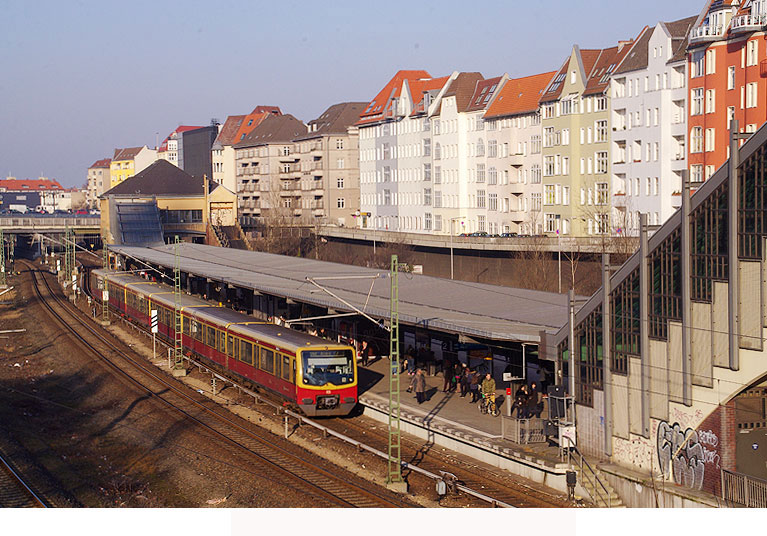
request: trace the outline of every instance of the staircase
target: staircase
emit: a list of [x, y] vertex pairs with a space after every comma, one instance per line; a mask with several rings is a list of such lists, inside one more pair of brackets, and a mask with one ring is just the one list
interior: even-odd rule
[[568, 463], [577, 472], [577, 481], [588, 494], [595, 506], [606, 508], [626, 508], [620, 497], [615, 491], [601, 472], [590, 464], [576, 447], [572, 445], [567, 449]]
[[217, 239], [221, 247], [231, 247], [230, 242], [225, 231], [223, 226], [213, 225], [212, 228]]

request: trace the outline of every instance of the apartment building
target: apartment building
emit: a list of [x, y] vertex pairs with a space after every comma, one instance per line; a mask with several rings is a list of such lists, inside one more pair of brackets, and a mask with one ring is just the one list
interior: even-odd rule
[[256, 218], [268, 218], [276, 224], [289, 224], [302, 215], [300, 182], [303, 175], [300, 166], [300, 156], [296, 153], [293, 140], [307, 133], [306, 125], [291, 115], [280, 115], [268, 114], [243, 140], [235, 144], [237, 190], [239, 210], [244, 228], [256, 226]]
[[573, 47], [571, 54], [545, 91], [541, 99], [543, 135], [543, 233], [581, 236], [610, 233], [614, 231], [611, 214], [610, 108], [609, 84], [611, 76], [620, 65], [630, 49], [633, 41], [621, 41], [616, 47], [600, 50], [581, 50], [577, 45]]
[[234, 144], [243, 140], [252, 130], [256, 128], [268, 114], [281, 115], [280, 107], [270, 106], [257, 106], [250, 114], [229, 116], [221, 128], [211, 148], [212, 180], [232, 191], [236, 191], [237, 187]]
[[689, 135], [688, 162], [691, 182], [706, 181], [729, 158], [729, 133], [731, 120], [738, 120], [741, 132], [754, 133], [767, 119], [767, 62], [767, 47], [765, 39], [767, 35], [767, 6], [765, 0], [746, 0], [742, 2], [726, 1], [708, 2], [696, 21], [690, 33], [688, 52], [688, 72], [689, 102], [688, 131]]
[[507, 80], [501, 87], [497, 96], [488, 107], [484, 115], [484, 123], [487, 136], [486, 149], [488, 161], [487, 178], [488, 230], [492, 233], [540, 234], [542, 230], [542, 129], [539, 100], [544, 90], [557, 73], [548, 72], [531, 76]]
[[142, 171], [157, 160], [157, 151], [146, 146], [141, 147], [123, 148], [115, 149], [110, 165], [110, 189], [126, 179]]
[[86, 200], [88, 207], [92, 209], [97, 208], [98, 202], [98, 196], [110, 187], [110, 171], [111, 159], [107, 158], [97, 161], [88, 168], [87, 177], [87, 191]]
[[697, 17], [691, 17], [671, 22], [660, 22], [653, 28], [645, 28], [638, 37], [621, 66], [615, 70], [611, 80], [612, 138], [612, 155], [614, 226], [626, 235], [637, 236], [639, 232], [639, 213], [648, 213], [648, 224], [659, 225], [666, 221], [681, 204], [681, 176], [686, 167], [687, 96], [686, 55], [687, 37]]
[[165, 160], [179, 168], [183, 169], [182, 162], [180, 155], [183, 151], [182, 133], [202, 128], [202, 126], [181, 125], [166, 137], [157, 149], [157, 159]]
[[447, 77], [433, 79], [427, 71], [399, 71], [365, 107], [356, 125], [359, 129], [360, 183], [360, 216], [358, 225], [364, 228], [396, 230], [406, 232], [443, 232], [442, 214], [435, 215], [443, 199], [435, 197], [436, 184], [445, 178], [439, 171], [441, 150], [432, 143], [432, 125], [429, 118], [441, 92], [448, 81]]
[[307, 225], [317, 222], [340, 226], [353, 225], [353, 219], [360, 209], [359, 131], [355, 124], [368, 102], [347, 102], [333, 105], [317, 118], [308, 124], [308, 133], [293, 140], [295, 152], [299, 159], [301, 178], [299, 183], [300, 199], [296, 208], [301, 210], [301, 218]]

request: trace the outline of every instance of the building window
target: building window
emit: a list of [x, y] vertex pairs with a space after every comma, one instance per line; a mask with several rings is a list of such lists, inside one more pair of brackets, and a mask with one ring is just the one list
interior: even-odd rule
[[706, 74], [715, 74], [716, 70], [716, 49], [710, 49], [706, 51]]
[[705, 110], [707, 114], [715, 112], [715, 90], [711, 89], [706, 91]]
[[430, 156], [431, 154], [431, 139], [424, 139], [423, 142], [423, 155], [426, 156]]
[[703, 50], [693, 51], [690, 64], [690, 74], [693, 79], [704, 75], [705, 52]]
[[530, 145], [531, 147], [531, 153], [534, 154], [539, 154], [541, 151], [541, 136], [539, 135], [535, 135], [531, 137]]
[[735, 89], [735, 79], [736, 73], [735, 68], [734, 66], [730, 66], [729, 68], [728, 66], [728, 85], [727, 90], [731, 90]]
[[424, 181], [431, 181], [432, 175], [432, 168], [430, 163], [425, 163], [423, 169], [423, 175]]
[[498, 197], [496, 193], [492, 193], [488, 194], [488, 209], [491, 211], [497, 211], [498, 209]]
[[434, 160], [440, 160], [442, 151], [441, 150], [441, 145], [438, 143], [436, 143], [434, 149]]
[[599, 143], [608, 141], [608, 124], [607, 120], [604, 120], [595, 122], [595, 142]]
[[534, 164], [531, 168], [530, 176], [532, 184], [540, 184], [542, 179], [541, 176], [541, 166], [538, 164]]
[[479, 139], [476, 144], [476, 156], [479, 157], [484, 156], [485, 153], [484, 146], [482, 139]]
[[711, 128], [706, 129], [705, 136], [705, 148], [706, 152], [710, 152], [714, 151], [715, 143], [715, 129]]
[[703, 152], [703, 131], [702, 127], [693, 127], [691, 130], [691, 149], [690, 149], [692, 153], [698, 153]]
[[602, 174], [607, 173], [608, 169], [608, 151], [596, 152], [596, 174]]
[[559, 229], [560, 215], [556, 214], [545, 214], [545, 232], [550, 233], [556, 233]]
[[486, 228], [486, 217], [482, 215], [478, 216], [478, 231], [483, 232], [485, 232]]
[[496, 185], [497, 183], [497, 179], [498, 175], [497, 170], [495, 167], [490, 167], [488, 171], [488, 184], [491, 185]]
[[498, 147], [497, 140], [490, 140], [488, 143], [488, 157], [494, 158], [497, 157], [498, 153]]
[[434, 191], [433, 196], [433, 204], [434, 208], [442, 208], [442, 198], [441, 191]]
[[383, 193], [383, 204], [387, 206], [391, 205], [391, 191], [387, 189], [385, 189]]
[[340, 189], [344, 189], [344, 178], [342, 177], [338, 177], [337, 180], [337, 188]]
[[432, 191], [429, 187], [429, 189], [424, 189], [423, 192], [423, 201], [425, 206], [431, 206], [432, 202]]
[[337, 198], [337, 208], [341, 209], [345, 208], [345, 199], [343, 198]]
[[555, 160], [553, 155], [551, 156], [544, 156], [544, 176], [553, 176], [555, 171]]
[[476, 123], [475, 123], [477, 132], [478, 131], [480, 131], [484, 130], [484, 121], [482, 117], [478, 116], [476, 119]]
[[556, 203], [556, 189], [555, 185], [551, 184], [546, 184], [548, 185], [544, 185], [544, 204], [548, 206], [555, 205]]
[[596, 192], [595, 204], [603, 206], [608, 204], [609, 200], [609, 194], [608, 183], [601, 182], [603, 183], [596, 183], [595, 193]]
[[746, 89], [746, 108], [753, 108], [757, 107], [758, 87], [757, 82], [747, 84]]
[[424, 216], [424, 230], [428, 231], [432, 230], [432, 214], [430, 213], [425, 213]]
[[434, 184], [442, 184], [442, 181], [441, 166], [435, 166], [434, 169]]
[[479, 183], [484, 183], [485, 181], [485, 164], [477, 164], [476, 173], [476, 182]]
[[691, 179], [690, 179], [692, 183], [699, 183], [703, 182], [703, 165], [692, 165], [690, 169], [690, 175]]
[[758, 64], [758, 40], [752, 40], [747, 42], [746, 53], [746, 66], [754, 66]]
[[531, 210], [535, 212], [540, 212], [542, 208], [542, 193], [531, 193]]
[[704, 110], [704, 88], [696, 88], [692, 90], [692, 98], [691, 115], [699, 115], [703, 114]]
[[595, 110], [596, 112], [605, 111], [607, 110], [607, 106], [608, 102], [606, 96], [599, 96], [595, 98]]
[[485, 190], [477, 190], [477, 208], [486, 208], [486, 203]]

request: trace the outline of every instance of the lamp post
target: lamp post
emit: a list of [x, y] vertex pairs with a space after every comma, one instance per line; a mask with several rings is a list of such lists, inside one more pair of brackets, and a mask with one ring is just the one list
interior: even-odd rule
[[561, 234], [559, 228], [556, 231], [558, 242], [558, 291], [561, 295], [562, 287], [561, 283], [562, 279], [561, 266]]
[[[450, 230], [450, 267], [451, 277], [450, 275], [451, 280], [454, 279], [453, 246], [453, 234], [452, 227], [453, 221], [461, 220], [465, 219], [462, 217], [453, 217], [455, 218], [450, 218], [449, 222]], [[463, 221], [461, 221], [461, 225], [465, 225]]]

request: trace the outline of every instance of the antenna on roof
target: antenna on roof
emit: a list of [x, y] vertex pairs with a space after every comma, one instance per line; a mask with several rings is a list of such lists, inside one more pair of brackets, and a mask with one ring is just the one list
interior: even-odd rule
[[219, 119], [215, 118], [212, 118], [211, 121], [211, 126], [216, 126], [220, 125], [220, 123]]

